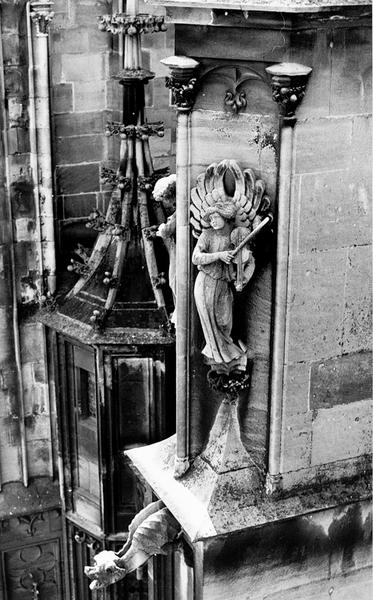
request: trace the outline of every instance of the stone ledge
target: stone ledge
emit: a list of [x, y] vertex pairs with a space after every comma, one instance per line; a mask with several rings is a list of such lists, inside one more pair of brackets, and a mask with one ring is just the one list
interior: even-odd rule
[[193, 8], [218, 9], [227, 9], [245, 11], [264, 11], [296, 13], [297, 12], [318, 12], [327, 9], [360, 6], [371, 6], [371, 0], [214, 0], [207, 0], [203, 1], [199, 0], [191, 0], [187, 3], [182, 0], [145, 0], [153, 5], [159, 5], [167, 7]]
[[370, 484], [365, 479], [326, 484], [321, 487], [289, 492], [287, 496], [266, 496], [262, 490], [258, 488], [258, 475], [251, 467], [218, 474], [200, 457], [195, 460], [191, 468], [182, 479], [175, 480], [173, 476], [176, 439], [176, 435], [168, 439], [146, 447], [134, 449], [124, 453], [131, 466], [138, 476], [146, 482], [174, 515], [192, 542], [202, 540], [207, 538], [257, 527], [291, 518], [303, 516], [359, 501], [370, 497]]

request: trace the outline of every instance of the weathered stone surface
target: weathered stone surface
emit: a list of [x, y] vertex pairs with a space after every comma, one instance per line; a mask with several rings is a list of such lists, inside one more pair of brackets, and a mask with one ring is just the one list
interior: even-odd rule
[[342, 335], [340, 343], [344, 353], [352, 352], [371, 348], [372, 316], [372, 265], [371, 260], [372, 254], [372, 250], [371, 246], [362, 246], [349, 249], [346, 273], [346, 281], [344, 293], [344, 305], [343, 326]]
[[371, 112], [372, 93], [371, 70], [371, 32], [369, 28], [359, 27], [353, 28], [339, 28], [333, 31], [332, 44], [333, 42], [330, 99], [330, 111], [331, 115], [344, 114], [351, 114]]
[[89, 193], [91, 194], [79, 194], [67, 196], [63, 197], [64, 214], [64, 218], [74, 218], [84, 216], [88, 216], [91, 211], [97, 207], [97, 203], [96, 194]]
[[51, 453], [51, 441], [47, 439], [41, 439], [37, 440], [31, 440], [27, 442], [28, 466], [29, 477], [46, 476], [52, 476]]
[[113, 115], [111, 111], [93, 111], [84, 113], [59, 114], [54, 116], [54, 127], [56, 137], [62, 137], [86, 135], [100, 134], [103, 135], [107, 121], [112, 119]]
[[372, 357], [371, 352], [359, 352], [341, 356], [311, 365], [310, 390], [310, 410], [328, 408], [341, 404], [346, 404], [370, 398], [372, 393]]
[[367, 400], [364, 400], [347, 405], [336, 406], [332, 408], [323, 410], [319, 410], [312, 424], [312, 450], [311, 465], [318, 465], [361, 455], [369, 453], [371, 449], [371, 401]]
[[92, 163], [66, 167], [57, 167], [57, 176], [58, 192], [61, 194], [68, 194], [84, 193], [94, 191], [99, 188], [99, 163]]
[[295, 148], [295, 173], [309, 173], [327, 171], [333, 171], [339, 169], [343, 170], [348, 168], [351, 160], [349, 149], [351, 145], [352, 127], [352, 118], [335, 118], [311, 119], [304, 122], [299, 121], [296, 129]]
[[100, 161], [102, 159], [104, 142], [105, 138], [102, 134], [100, 135], [89, 135], [57, 138], [55, 144], [55, 153], [57, 164], [72, 164], [76, 163]]
[[281, 446], [281, 464], [280, 471], [284, 472], [296, 470], [310, 466], [312, 434], [312, 412], [295, 414], [284, 419], [283, 426], [283, 430]]
[[290, 283], [288, 298], [288, 324], [286, 340], [286, 362], [288, 363], [328, 358], [340, 354], [340, 342], [343, 323], [345, 273], [346, 269], [347, 249], [341, 249], [332, 251], [318, 252], [293, 258], [291, 266]]
[[78, 81], [74, 83], [74, 111], [79, 112], [84, 112], [95, 111], [106, 108], [106, 82], [102, 80], [96, 80], [94, 85], [90, 82]]
[[349, 169], [345, 171], [332, 171], [325, 173], [321, 173], [302, 175], [298, 199], [293, 200], [300, 203], [299, 229], [296, 235], [298, 242], [298, 252], [303, 253], [370, 243], [371, 237], [371, 213], [370, 188], [363, 179], [356, 178], [356, 173]]
[[306, 413], [309, 409], [310, 370], [310, 363], [303, 362], [284, 366], [284, 388], [283, 411], [283, 417], [286, 423], [289, 416], [290, 417], [302, 413]]
[[105, 79], [106, 66], [105, 56], [102, 54], [81, 54], [77, 55], [63, 54], [61, 58], [62, 62], [62, 82], [91, 82], [91, 90], [94, 81], [95, 82]]
[[[264, 118], [252, 115], [233, 115], [220, 112], [195, 110], [192, 114], [191, 145], [192, 168], [191, 173], [191, 182], [195, 181], [197, 177], [212, 161], [218, 162], [228, 157], [237, 161], [242, 168], [250, 167], [259, 171], [262, 150], [270, 144], [275, 145], [278, 131], [278, 116]], [[269, 194], [274, 197], [276, 186], [276, 179], [275, 172], [269, 172], [265, 182]]]
[[52, 94], [53, 100], [53, 109], [54, 113], [64, 113], [69, 112], [73, 110], [73, 87], [71, 83], [62, 83], [53, 86], [53, 90]]
[[291, 49], [292, 61], [313, 67], [311, 79], [307, 88], [305, 96], [297, 111], [297, 115], [300, 120], [311, 117], [320, 116], [329, 116], [329, 96], [326, 90], [330, 88], [332, 56], [330, 45], [330, 29], [326, 30], [320, 27], [315, 29], [310, 23], [310, 29], [303, 29], [292, 33], [291, 42]]

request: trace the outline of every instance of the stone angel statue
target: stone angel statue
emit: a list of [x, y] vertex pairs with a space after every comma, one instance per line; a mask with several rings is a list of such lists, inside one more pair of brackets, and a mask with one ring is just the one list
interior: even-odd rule
[[231, 337], [233, 321], [233, 298], [232, 285], [239, 292], [247, 285], [254, 273], [255, 261], [252, 249], [252, 240], [264, 227], [272, 222], [269, 199], [265, 192], [265, 183], [256, 177], [252, 169], [242, 171], [234, 160], [225, 160], [217, 164], [212, 164], [197, 179], [197, 186], [191, 190], [191, 222], [193, 234], [197, 241], [192, 257], [193, 264], [197, 266], [199, 271], [195, 283], [194, 293], [197, 310], [199, 315], [205, 340], [205, 346], [202, 351], [206, 361], [216, 373], [240, 375], [246, 371], [247, 358], [245, 344], [239, 339], [236, 344]]

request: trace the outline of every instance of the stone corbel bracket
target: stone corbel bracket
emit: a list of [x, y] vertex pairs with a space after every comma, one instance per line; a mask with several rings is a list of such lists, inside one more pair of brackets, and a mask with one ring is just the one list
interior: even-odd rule
[[165, 84], [167, 88], [171, 90], [172, 94], [172, 102], [178, 111], [189, 112], [193, 107], [197, 91], [197, 80], [195, 73], [199, 63], [193, 59], [183, 56], [174, 56], [161, 60], [161, 63], [168, 67], [170, 71], [170, 75], [166, 77]]
[[50, 23], [52, 20], [55, 14], [52, 10], [54, 3], [46, 1], [48, 2], [31, 2], [30, 7], [30, 16], [36, 27], [36, 37], [42, 37], [47, 36]]
[[163, 32], [167, 30], [163, 16], [155, 16], [147, 14], [137, 15], [115, 14], [106, 14], [98, 17], [99, 25], [98, 24], [99, 30], [109, 32], [113, 34], [125, 34], [131, 36], [146, 33]]
[[296, 123], [295, 113], [305, 94], [307, 84], [312, 68], [295, 63], [281, 63], [266, 68], [266, 72], [271, 76], [272, 94], [273, 100], [279, 105], [280, 114], [289, 126]]

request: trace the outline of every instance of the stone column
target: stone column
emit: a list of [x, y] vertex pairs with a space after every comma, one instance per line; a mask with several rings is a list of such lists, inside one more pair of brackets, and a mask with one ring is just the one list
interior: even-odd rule
[[306, 66], [294, 63], [283, 63], [266, 68], [267, 72], [271, 77], [273, 99], [279, 105], [280, 121], [280, 159], [278, 191], [276, 273], [272, 362], [269, 452], [269, 461], [266, 488], [269, 495], [281, 487], [280, 461], [280, 451], [283, 393], [283, 378], [286, 330], [285, 330], [287, 302], [289, 246], [291, 191], [293, 167], [293, 151], [294, 129], [297, 120], [295, 112], [304, 97], [308, 79], [312, 69]]
[[37, 155], [34, 161], [34, 182], [38, 190], [37, 206], [40, 222], [41, 254], [40, 261], [42, 265], [42, 292], [54, 294], [56, 286], [56, 273], [54, 227], [53, 204], [53, 183], [51, 149], [50, 108], [49, 85], [48, 50], [48, 33], [49, 25], [54, 15], [52, 11], [53, 2], [36, 2], [29, 3], [29, 16], [33, 24], [32, 29], [32, 41], [29, 45], [30, 95], [30, 122], [31, 152]]
[[190, 155], [190, 113], [194, 104], [196, 80], [194, 74], [199, 62], [187, 57], [175, 56], [160, 61], [170, 68], [170, 76], [166, 80], [166, 85], [172, 92], [174, 104], [178, 114], [177, 127], [176, 172], [177, 179], [176, 194], [176, 263], [177, 267], [176, 290], [176, 422], [177, 441], [175, 464], [175, 478], [181, 477], [189, 468], [189, 413], [190, 393], [189, 370], [190, 340], [190, 306], [191, 288], [190, 284], [191, 272], [190, 237], [190, 184], [189, 177]]

